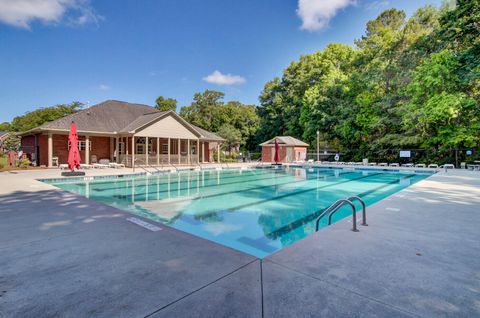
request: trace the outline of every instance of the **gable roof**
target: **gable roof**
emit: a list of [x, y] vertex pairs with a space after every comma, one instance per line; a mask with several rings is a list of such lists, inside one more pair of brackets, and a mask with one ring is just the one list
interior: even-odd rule
[[163, 111], [161, 112], [154, 112], [145, 114], [138, 117], [126, 126], [121, 129], [120, 132], [125, 133], [135, 132], [137, 130], [142, 127], [151, 123], [157, 119], [163, 117], [164, 114], [168, 113], [168, 111]]
[[84, 132], [112, 134], [125, 133], [132, 133], [143, 128], [168, 115], [172, 116], [201, 139], [205, 140], [220, 141], [225, 140], [215, 134], [190, 124], [173, 111], [159, 111], [155, 108], [151, 106], [140, 104], [136, 104], [114, 100], [108, 100], [77, 112], [47, 123], [23, 133], [24, 134], [43, 131], [59, 131], [68, 132], [72, 121], [75, 121], [78, 133], [86, 133]]
[[95, 132], [114, 133], [119, 131], [133, 121], [138, 117], [148, 113], [158, 112], [155, 108], [146, 105], [136, 104], [113, 100], [106, 101], [58, 119], [44, 124], [33, 130], [58, 130], [69, 131], [71, 122], [75, 120], [78, 132]]
[[212, 141], [224, 141], [225, 139], [213, 133], [203, 129], [199, 127], [192, 124], [189, 124], [203, 136], [202, 139]]
[[8, 134], [8, 132], [4, 131], [0, 131], [0, 138]]
[[308, 147], [309, 145], [306, 143], [300, 140], [290, 136], [277, 136], [265, 142], [260, 144], [262, 146], [268, 146], [275, 145], [275, 139], [278, 139], [278, 143], [281, 145], [294, 146]]

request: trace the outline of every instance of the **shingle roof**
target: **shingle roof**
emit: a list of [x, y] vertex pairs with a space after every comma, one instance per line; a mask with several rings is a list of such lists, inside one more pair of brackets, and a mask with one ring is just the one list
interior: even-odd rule
[[213, 133], [203, 129], [199, 127], [192, 124], [190, 124], [193, 128], [199, 132], [203, 137], [201, 139], [213, 141], [223, 141], [226, 140]]
[[5, 131], [4, 131], [0, 131], [0, 137], [4, 136], [5, 135], [9, 133]]
[[[78, 132], [122, 133], [128, 133], [135, 131], [172, 111], [159, 111], [155, 108], [147, 105], [135, 104], [113, 100], [108, 100], [78, 112], [44, 124], [29, 131], [29, 132], [41, 130], [58, 130], [69, 131], [71, 122], [75, 120]], [[176, 114], [172, 112], [172, 115], [181, 121], [193, 131], [195, 131], [202, 136], [200, 139], [214, 141], [221, 141], [225, 140], [215, 134], [196, 126], [189, 124]]]
[[300, 140], [290, 136], [277, 136], [265, 142], [260, 144], [261, 146], [266, 145], [274, 145], [275, 143], [275, 139], [278, 139], [278, 143], [281, 144], [291, 146], [301, 146], [306, 147], [310, 146], [306, 143]]
[[37, 128], [45, 130], [49, 129], [62, 130], [69, 130], [71, 122], [75, 121], [78, 131], [105, 132], [111, 133], [120, 131], [139, 117], [148, 113], [158, 113], [160, 112], [153, 107], [140, 104], [135, 104], [113, 100], [108, 100], [106, 101], [75, 113], [47, 123]]

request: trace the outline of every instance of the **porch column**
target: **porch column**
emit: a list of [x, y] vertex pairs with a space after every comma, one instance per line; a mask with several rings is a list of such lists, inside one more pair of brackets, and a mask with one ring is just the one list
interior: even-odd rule
[[178, 164], [182, 163], [181, 162], [180, 157], [181, 148], [180, 139], [178, 139], [178, 143], [177, 148], [178, 152], [177, 150], [178, 154]]
[[135, 163], [135, 136], [132, 136], [131, 138], [132, 142], [131, 140], [132, 152], [132, 166], [134, 169]]
[[119, 163], [120, 152], [119, 151], [119, 138], [117, 137], [115, 137], [116, 146], [115, 147], [116, 159], [116, 163]]
[[149, 165], [149, 153], [148, 149], [149, 143], [148, 137], [145, 137], [145, 153], [146, 157], [145, 161], [146, 165]]
[[49, 168], [53, 167], [53, 137], [51, 133], [49, 133], [48, 136], [48, 157], [47, 164]]
[[114, 138], [110, 137], [109, 136], [110, 146], [109, 144], [110, 148], [110, 161], [113, 162], [114, 156]]
[[187, 139], [187, 162], [190, 166], [191, 161], [191, 157], [190, 144], [190, 139]]
[[204, 147], [205, 143], [203, 142], [201, 142], [201, 163], [204, 163]]
[[220, 162], [220, 143], [218, 143], [217, 146], [217, 152], [218, 156], [217, 154], [218, 158], [217, 156], [218, 162], [219, 164]]
[[160, 164], [160, 139], [161, 138], [157, 137], [156, 154], [157, 152], [157, 166], [161, 165]]
[[196, 153], [197, 157], [197, 163], [200, 163], [200, 142], [198, 138], [197, 141]]
[[168, 159], [168, 164], [170, 164], [171, 160], [170, 162], [171, 147], [170, 142], [171, 144], [171, 142], [170, 138], [168, 138], [168, 144], [167, 149], [168, 155], [167, 153]]
[[90, 162], [90, 142], [89, 135], [86, 135], [85, 138], [85, 144], [86, 148], [85, 153], [85, 160], [86, 164], [89, 164]]

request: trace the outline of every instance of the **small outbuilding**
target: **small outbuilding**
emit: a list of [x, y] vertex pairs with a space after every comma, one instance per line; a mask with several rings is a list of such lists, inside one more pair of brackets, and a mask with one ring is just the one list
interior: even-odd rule
[[277, 136], [261, 144], [262, 148], [262, 162], [274, 162], [275, 146], [275, 140], [278, 139], [280, 162], [291, 162], [298, 161], [306, 159], [308, 144], [302, 141], [290, 136]]

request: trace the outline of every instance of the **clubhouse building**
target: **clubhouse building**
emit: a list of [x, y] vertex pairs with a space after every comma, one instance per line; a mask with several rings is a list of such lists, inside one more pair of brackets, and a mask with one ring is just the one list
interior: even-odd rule
[[225, 140], [215, 134], [188, 123], [173, 111], [159, 111], [153, 107], [144, 105], [112, 100], [108, 100], [101, 103], [75, 113], [45, 124], [20, 134], [22, 151], [27, 155], [34, 165], [41, 166], [54, 167], [67, 162], [69, 147], [68, 135], [71, 122], [75, 121], [79, 138], [79, 148], [81, 156], [81, 162], [86, 164], [95, 163], [103, 159], [107, 159], [111, 162], [122, 163], [129, 167], [146, 165], [157, 166], [167, 164], [178, 165], [197, 164], [213, 162], [213, 152], [220, 152], [220, 144]]

